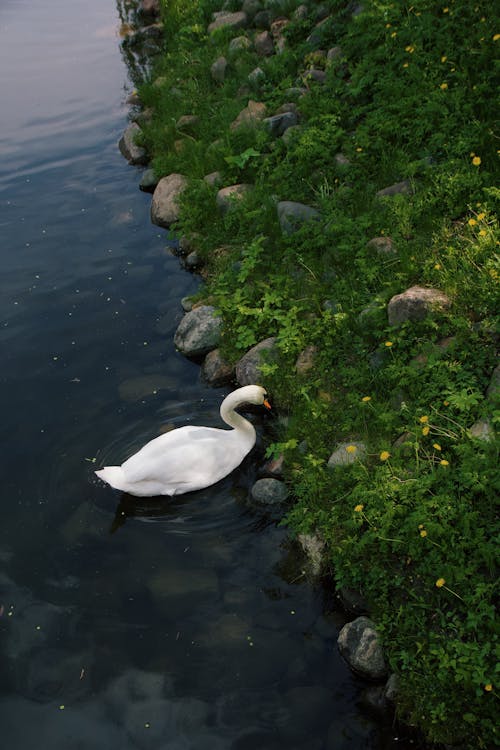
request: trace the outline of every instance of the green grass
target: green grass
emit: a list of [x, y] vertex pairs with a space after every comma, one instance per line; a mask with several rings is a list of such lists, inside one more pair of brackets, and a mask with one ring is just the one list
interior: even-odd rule
[[[296, 499], [286, 518], [292, 532], [312, 531], [326, 539], [331, 574], [339, 586], [357, 587], [368, 599], [392, 668], [401, 678], [398, 715], [419, 727], [430, 741], [484, 748], [495, 744], [498, 706], [497, 637], [494, 620], [496, 517], [498, 442], [473, 439], [468, 430], [479, 419], [488, 419], [492, 430], [498, 423], [498, 405], [485, 393], [497, 361], [498, 261], [498, 137], [495, 133], [495, 51], [500, 43], [490, 3], [459, 0], [445, 4], [364, 1], [362, 13], [351, 19], [344, 2], [330, 0], [331, 20], [322, 25], [322, 50], [340, 44], [343, 54], [329, 64], [306, 42], [315, 20], [293, 21], [287, 29], [288, 49], [263, 61], [251, 51], [228, 57], [229, 31], [206, 36], [207, 24], [218, 3], [166, 4], [167, 49], [150, 81], [141, 86], [142, 101], [155, 112], [143, 135], [158, 175], [181, 171], [191, 179], [178, 231], [193, 236], [206, 265], [207, 282], [199, 294], [216, 305], [224, 316], [223, 350], [233, 361], [257, 341], [276, 335], [280, 360], [265, 367], [265, 380], [282, 412], [288, 413], [287, 427], [271, 437], [270, 452], [285, 451], [288, 481]], [[265, 102], [270, 114], [285, 101], [312, 60], [328, 71], [324, 86], [307, 81], [308, 92], [300, 100], [301, 128], [288, 143], [271, 139], [263, 127], [234, 132], [229, 126], [250, 98]], [[452, 299], [451, 310], [418, 322], [390, 328], [385, 307], [392, 296], [415, 284], [439, 288]], [[317, 208], [322, 216], [288, 237], [281, 235], [276, 212], [277, 200], [299, 200]], [[215, 192], [200, 179], [218, 169], [225, 184], [251, 182], [255, 190], [223, 217], [216, 211]], [[349, 467], [332, 471], [326, 464], [338, 441], [364, 441], [368, 453]], [[313, 370], [298, 376], [293, 363], [307, 345], [317, 346]], [[409, 179], [413, 193], [378, 200], [376, 191], [400, 180]], [[390, 236], [398, 252], [381, 257], [366, 244], [373, 236]], [[224, 85], [214, 83], [209, 66], [222, 53], [230, 60]], [[263, 87], [241, 91], [249, 72], [259, 64], [266, 72]], [[186, 135], [174, 125], [184, 114], [200, 115], [200, 127]], [[334, 156], [341, 151], [350, 163], [340, 165]]]

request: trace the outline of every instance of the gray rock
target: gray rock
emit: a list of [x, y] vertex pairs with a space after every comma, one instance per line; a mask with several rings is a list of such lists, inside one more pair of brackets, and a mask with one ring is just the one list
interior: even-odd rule
[[306, 70], [302, 77], [306, 82], [311, 80], [321, 84], [325, 83], [327, 75], [326, 71], [320, 69], [313, 68]]
[[185, 268], [192, 271], [198, 268], [201, 264], [201, 260], [196, 250], [194, 250], [186, 256], [184, 260], [184, 264]]
[[278, 219], [283, 233], [288, 234], [292, 234], [302, 223], [315, 219], [319, 219], [320, 213], [315, 209], [302, 203], [290, 201], [280, 201], [277, 206]]
[[304, 20], [308, 18], [309, 13], [307, 5], [303, 4], [300, 4], [295, 10], [293, 14], [293, 19], [296, 20]]
[[366, 446], [361, 442], [351, 441], [353, 442], [345, 442], [338, 444], [336, 448], [330, 457], [327, 464], [329, 468], [334, 468], [342, 466], [350, 465], [366, 456]]
[[386, 684], [384, 689], [384, 693], [386, 700], [392, 703], [396, 701], [399, 690], [399, 680], [398, 676], [393, 672], [389, 677]]
[[263, 121], [266, 126], [273, 137], [279, 137], [290, 127], [298, 125], [298, 118], [296, 113], [291, 111], [265, 118]]
[[340, 58], [344, 55], [343, 54], [342, 48], [338, 45], [336, 45], [328, 50], [327, 53], [327, 60], [331, 62], [332, 61]]
[[178, 199], [185, 188], [187, 184], [187, 178], [181, 174], [173, 173], [161, 179], [158, 184], [154, 192], [151, 207], [151, 219], [154, 224], [167, 228], [180, 218], [180, 210], [178, 204]]
[[226, 187], [219, 190], [216, 197], [216, 202], [218, 207], [223, 214], [227, 212], [231, 208], [235, 201], [240, 201], [251, 188], [250, 185], [242, 183]]
[[240, 11], [232, 13], [230, 12], [225, 12], [214, 14], [215, 18], [208, 26], [208, 32], [209, 34], [221, 28], [226, 27], [234, 29], [237, 29], [246, 27], [248, 23], [248, 18], [245, 12]]
[[377, 714], [382, 714], [387, 711], [388, 707], [384, 692], [384, 686], [372, 686], [364, 689], [361, 694], [360, 699], [361, 705], [368, 710]]
[[[272, 358], [273, 351], [275, 348], [276, 340], [273, 336], [260, 342], [249, 350], [239, 361], [236, 365], [236, 379], [240, 386], [244, 385], [257, 384], [262, 381], [262, 377], [260, 373], [259, 366], [262, 362]], [[268, 354], [262, 361], [262, 353]]]
[[160, 0], [141, 0], [138, 10], [141, 16], [149, 16], [156, 17], [160, 15]]
[[139, 185], [140, 189], [145, 192], [154, 192], [155, 189], [159, 181], [155, 173], [154, 169], [150, 168], [143, 172]]
[[401, 294], [393, 296], [389, 302], [387, 310], [388, 314], [388, 321], [391, 326], [397, 326], [406, 321], [418, 321], [422, 320], [435, 311], [441, 311], [447, 309], [451, 306], [451, 301], [444, 292], [434, 289], [415, 286], [406, 290]]
[[247, 80], [253, 85], [257, 85], [266, 78], [265, 74], [261, 67], [255, 67], [249, 74]]
[[215, 349], [208, 353], [203, 363], [201, 371], [202, 379], [210, 385], [214, 387], [222, 386], [228, 383], [232, 380], [234, 373], [234, 368], [222, 357], [219, 349]]
[[147, 154], [145, 149], [136, 144], [136, 137], [142, 133], [140, 126], [136, 123], [131, 123], [126, 129], [118, 144], [120, 151], [130, 164], [135, 165], [142, 165], [147, 163]]
[[489, 401], [494, 401], [498, 399], [500, 392], [500, 364], [496, 366], [496, 367], [492, 374], [488, 387], [486, 391], [486, 396]]
[[300, 135], [303, 130], [302, 125], [295, 125], [287, 128], [283, 134], [282, 139], [286, 146], [288, 146], [296, 140]]
[[302, 375], [306, 373], [311, 370], [314, 366], [316, 356], [318, 352], [317, 346], [313, 345], [309, 345], [300, 353], [296, 361], [295, 365], [295, 369], [298, 375]]
[[227, 66], [227, 61], [225, 57], [221, 56], [215, 60], [210, 69], [212, 79], [216, 82], [222, 84], [225, 79], [226, 70]]
[[367, 248], [374, 250], [378, 254], [382, 256], [386, 255], [393, 255], [397, 253], [393, 240], [387, 236], [380, 236], [373, 238], [367, 242]]
[[254, 501], [261, 505], [276, 505], [285, 502], [289, 495], [288, 489], [285, 483], [279, 480], [272, 478], [263, 478], [256, 481], [251, 490], [251, 496]]
[[249, 19], [253, 19], [258, 12], [262, 10], [262, 3], [258, 0], [244, 0], [241, 9], [246, 14]]
[[243, 126], [248, 127], [254, 126], [265, 117], [266, 111], [266, 104], [252, 100], [249, 100], [247, 106], [242, 110], [240, 112], [230, 126], [230, 130], [235, 130]]
[[311, 575], [316, 576], [320, 575], [325, 565], [325, 552], [326, 546], [324, 540], [316, 534], [299, 534], [297, 538], [302, 549], [308, 558], [309, 566], [309, 571]]
[[186, 356], [195, 358], [204, 356], [210, 351], [217, 348], [220, 339], [222, 322], [220, 317], [216, 316], [214, 307], [203, 305], [188, 312], [181, 321], [174, 336], [174, 342], [176, 347]]
[[255, 28], [260, 29], [265, 29], [269, 30], [271, 25], [271, 15], [270, 11], [266, 10], [262, 10], [255, 14], [253, 21]]
[[411, 194], [413, 191], [411, 184], [409, 180], [404, 180], [377, 191], [376, 196], [380, 198], [380, 197], [393, 196], [399, 194]]
[[194, 130], [200, 121], [199, 116], [195, 115], [191, 115], [187, 114], [189, 115], [184, 115], [179, 118], [176, 123], [176, 128], [184, 132], [190, 132]]
[[468, 431], [471, 437], [487, 442], [493, 441], [495, 434], [493, 427], [488, 419], [482, 419], [477, 421], [470, 427]]
[[339, 634], [338, 641], [339, 650], [352, 669], [363, 676], [376, 680], [381, 679], [387, 675], [387, 667], [384, 656], [374, 624], [369, 618], [362, 616], [344, 626]]
[[245, 36], [239, 36], [232, 39], [230, 43], [228, 48], [229, 54], [234, 55], [240, 52], [245, 51], [251, 48], [252, 44], [249, 38]]
[[215, 187], [222, 184], [222, 174], [218, 171], [216, 171], [206, 175], [203, 178], [206, 183], [212, 187]]
[[185, 313], [186, 312], [190, 312], [193, 308], [193, 304], [191, 298], [188, 296], [186, 296], [181, 299], [181, 306]]
[[273, 39], [269, 31], [265, 30], [257, 34], [254, 38], [254, 46], [255, 50], [260, 57], [265, 57], [273, 55], [275, 52], [275, 48]]

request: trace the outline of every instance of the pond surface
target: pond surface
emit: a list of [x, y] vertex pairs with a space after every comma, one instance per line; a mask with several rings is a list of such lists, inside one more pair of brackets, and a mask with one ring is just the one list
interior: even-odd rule
[[168, 250], [168, 236], [149, 222], [150, 196], [138, 191], [139, 170], [126, 164], [116, 146], [127, 121], [126, 96], [131, 87], [118, 36], [119, 14], [113, 0], [51, 0], [4, 0], [0, 9], [0, 91], [2, 106], [0, 138], [0, 204], [2, 292], [0, 299], [2, 486], [0, 538], [0, 732], [2, 747], [96, 750], [230, 750], [326, 750], [393, 747], [395, 734], [364, 716], [357, 707], [362, 686], [337, 654], [336, 635], [345, 617], [333, 611], [324, 592], [308, 584], [283, 529], [247, 506], [248, 488], [257, 472], [255, 458], [217, 486], [170, 501], [131, 500], [98, 481], [93, 472], [98, 465], [120, 462], [163, 429], [190, 422], [219, 426], [218, 407], [226, 391], [209, 389], [199, 381], [199, 368], [175, 352], [171, 338], [182, 315], [180, 299], [196, 290], [197, 282]]

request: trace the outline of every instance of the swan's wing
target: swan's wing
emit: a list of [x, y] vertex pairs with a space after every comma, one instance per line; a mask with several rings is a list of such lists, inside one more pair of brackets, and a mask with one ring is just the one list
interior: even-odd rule
[[127, 481], [131, 483], [154, 480], [169, 486], [206, 486], [223, 477], [239, 464], [248, 450], [242, 452], [241, 448], [234, 439], [234, 431], [215, 428], [191, 426], [187, 425], [160, 436], [148, 443], [122, 465]]

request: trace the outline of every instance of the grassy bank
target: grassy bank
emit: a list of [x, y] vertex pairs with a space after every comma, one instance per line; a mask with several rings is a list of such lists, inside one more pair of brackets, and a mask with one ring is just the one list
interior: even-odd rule
[[[337, 583], [363, 592], [379, 629], [392, 670], [400, 676], [399, 713], [433, 741], [480, 748], [495, 745], [498, 704], [494, 610], [498, 442], [494, 439], [499, 407], [490, 381], [496, 365], [498, 290], [498, 142], [494, 133], [494, 59], [500, 42], [489, 2], [363, 2], [363, 10], [355, 15], [345, 2], [310, 3], [305, 17], [294, 18], [295, 1], [269, 4], [273, 16], [287, 16], [282, 53], [260, 58], [252, 47], [229, 52], [229, 41], [238, 35], [252, 39], [256, 29], [207, 31], [207, 25], [220, 2], [205, 0], [165, 7], [166, 49], [151, 80], [140, 87], [141, 100], [154, 114], [144, 125], [143, 138], [158, 176], [179, 172], [190, 178], [177, 231], [190, 237], [204, 263], [206, 282], [201, 292], [224, 316], [223, 353], [234, 361], [259, 340], [276, 335], [279, 358], [264, 367], [265, 383], [287, 419], [269, 450], [286, 454], [287, 479], [296, 498], [287, 519], [292, 531], [318, 533], [327, 543], [329, 567]], [[414, 285], [439, 289], [450, 298], [451, 307], [419, 320], [388, 325], [388, 300]], [[250, 99], [264, 103], [270, 116], [286, 102], [296, 101], [301, 124], [284, 138], [273, 138], [264, 124], [231, 130], [230, 125]], [[275, 205], [282, 200], [300, 201], [320, 211], [320, 220], [306, 223], [291, 235], [282, 234]], [[224, 185], [247, 182], [254, 187], [222, 217], [216, 205], [216, 189], [201, 179], [217, 170]], [[366, 447], [350, 465], [332, 470], [326, 463], [339, 442]], [[223, 82], [214, 81], [210, 67], [221, 54], [229, 61]], [[296, 359], [308, 347], [313, 347], [307, 371], [297, 372]], [[405, 180], [404, 192], [378, 197], [378, 190]], [[469, 428], [480, 423], [489, 440], [473, 437]], [[186, 127], [177, 123], [184, 114], [199, 117]], [[247, 78], [258, 65], [263, 73], [257, 80]]]

